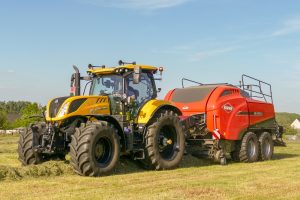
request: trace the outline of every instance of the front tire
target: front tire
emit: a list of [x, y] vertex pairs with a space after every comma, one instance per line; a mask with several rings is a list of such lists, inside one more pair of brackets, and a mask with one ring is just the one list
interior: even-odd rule
[[34, 141], [33, 132], [32, 130], [34, 130], [37, 137], [40, 137], [41, 133], [45, 130], [45, 126], [46, 127], [44, 123], [40, 123], [36, 124], [30, 126], [32, 127], [28, 127], [23, 131], [21, 132], [19, 136], [18, 149], [19, 160], [22, 164], [24, 166], [30, 165], [34, 165], [42, 163], [44, 159], [41, 153], [38, 153], [34, 151], [33, 146], [34, 144], [38, 144], [39, 142], [39, 138], [36, 138], [36, 141]]
[[178, 116], [172, 111], [166, 111], [161, 113], [158, 118], [156, 122], [152, 123], [148, 128], [146, 135], [146, 159], [148, 159], [148, 162], [144, 162], [150, 164], [149, 168], [152, 168], [158, 170], [163, 170], [176, 168], [179, 164], [183, 157], [184, 152], [185, 148], [185, 137], [182, 129], [180, 123]]
[[113, 171], [117, 164], [119, 160], [120, 154], [120, 148], [119, 137], [115, 128], [106, 122], [100, 122], [96, 123], [91, 123], [86, 125], [86, 127], [77, 128], [75, 133], [72, 137], [72, 140], [70, 146], [71, 164], [77, 174], [84, 176], [99, 176], [108, 174]]
[[260, 135], [259, 140], [259, 150], [260, 148], [259, 155], [259, 160], [263, 161], [267, 160], [271, 160], [273, 155], [274, 149], [274, 145], [272, 137], [269, 132], [264, 132]]

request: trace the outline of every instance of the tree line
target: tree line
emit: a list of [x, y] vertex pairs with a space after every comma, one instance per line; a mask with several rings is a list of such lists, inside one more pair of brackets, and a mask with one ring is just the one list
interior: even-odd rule
[[295, 113], [289, 113], [283, 112], [281, 113], [276, 113], [276, 119], [279, 124], [284, 127], [285, 131], [285, 134], [290, 135], [294, 135], [298, 133], [297, 130], [293, 129], [291, 126], [291, 125], [296, 119], [300, 119], [300, 115]]
[[[26, 101], [10, 101], [6, 102], [2, 101], [0, 103], [0, 129], [12, 129], [20, 127], [24, 127], [27, 126], [37, 120], [37, 118], [31, 118], [31, 116], [36, 115], [41, 115], [45, 108], [37, 103], [34, 103]], [[9, 121], [9, 116], [13, 116], [17, 118]]]
[[22, 109], [31, 104], [31, 102], [25, 101], [10, 101], [6, 102], [4, 101], [0, 101], [0, 111], [8, 113], [20, 113]]

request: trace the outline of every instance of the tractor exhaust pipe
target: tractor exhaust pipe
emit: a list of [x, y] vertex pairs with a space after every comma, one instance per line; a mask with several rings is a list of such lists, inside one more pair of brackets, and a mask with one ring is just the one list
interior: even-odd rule
[[81, 78], [79, 70], [77, 66], [73, 65], [73, 67], [75, 71], [75, 72], [76, 73], [72, 74], [71, 79], [71, 87], [70, 96], [80, 96], [81, 91], [80, 90], [80, 82]]

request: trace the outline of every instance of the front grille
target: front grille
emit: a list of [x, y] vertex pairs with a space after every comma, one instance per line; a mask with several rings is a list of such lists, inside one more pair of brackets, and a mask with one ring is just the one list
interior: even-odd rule
[[70, 97], [60, 97], [58, 98], [57, 98], [53, 100], [52, 101], [50, 104], [49, 110], [49, 114], [50, 118], [52, 118], [56, 117], [57, 114], [60, 108], [66, 99]]

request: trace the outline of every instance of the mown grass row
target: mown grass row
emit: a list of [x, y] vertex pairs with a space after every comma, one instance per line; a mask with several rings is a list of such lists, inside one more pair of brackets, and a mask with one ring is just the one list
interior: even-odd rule
[[52, 161], [36, 166], [22, 167], [0, 166], [0, 181], [3, 180], [20, 180], [27, 177], [40, 177], [59, 176], [65, 174], [73, 174], [72, 168], [67, 164], [62, 161]]
[[[0, 181], [7, 180], [20, 180], [25, 178], [40, 177], [46, 177], [68, 175], [76, 175], [73, 171], [72, 167], [69, 163], [69, 156], [67, 155], [65, 161], [49, 161], [39, 165], [29, 166], [23, 167], [18, 160], [17, 150], [17, 146], [18, 136], [0, 136]], [[145, 171], [140, 163], [129, 158], [122, 157], [119, 163], [113, 173], [114, 175], [141, 172]], [[183, 161], [180, 167], [186, 168], [188, 167], [192, 167], [197, 165], [206, 166], [212, 163], [210, 160], [200, 160], [191, 156], [185, 156]]]

